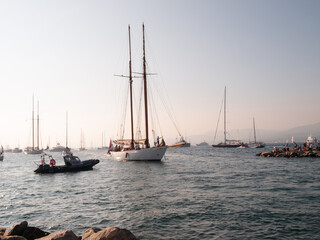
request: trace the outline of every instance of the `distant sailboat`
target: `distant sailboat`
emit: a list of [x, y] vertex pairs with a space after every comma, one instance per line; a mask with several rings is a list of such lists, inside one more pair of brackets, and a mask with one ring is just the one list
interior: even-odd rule
[[84, 137], [82, 129], [81, 129], [80, 144], [80, 146], [79, 151], [83, 151], [87, 149], [84, 147]]
[[35, 133], [34, 124], [34, 98], [33, 96], [33, 100], [32, 105], [33, 103], [32, 110], [32, 147], [26, 147], [24, 151], [25, 154], [40, 154], [44, 151], [39, 147], [39, 102], [38, 100], [38, 105], [37, 122], [37, 147], [34, 146], [34, 137]]
[[168, 145], [168, 147], [190, 147], [191, 144], [184, 139], [182, 135], [180, 135], [180, 140], [175, 143], [171, 145]]
[[70, 149], [68, 147], [68, 112], [66, 112], [66, 145], [65, 147], [61, 145], [60, 145], [59, 141], [56, 146], [49, 150], [51, 152], [59, 152], [64, 153], [62, 152], [70, 151]]
[[167, 149], [163, 139], [162, 138], [162, 142], [153, 147], [150, 147], [149, 139], [148, 112], [148, 105], [147, 82], [146, 62], [145, 51], [145, 45], [144, 24], [143, 27], [143, 72], [144, 94], [145, 118], [146, 135], [146, 139], [134, 139], [133, 111], [133, 101], [132, 86], [133, 78], [132, 74], [131, 55], [131, 45], [130, 26], [128, 27], [129, 39], [129, 74], [130, 98], [131, 122], [131, 139], [120, 139], [112, 142], [117, 146], [110, 146], [108, 153], [116, 160], [139, 161], [161, 161]]
[[104, 141], [104, 135], [102, 132], [102, 143], [101, 147], [98, 147], [98, 150], [104, 150], [109, 149], [107, 148], [109, 147], [105, 146]]
[[[227, 139], [227, 135], [226, 118], [226, 88], [225, 86], [224, 95], [224, 129], [224, 141], [219, 143], [220, 144], [213, 144], [212, 147], [227, 148], [235, 148], [239, 147], [243, 145], [240, 140], [231, 140]], [[217, 133], [217, 128], [216, 131]], [[218, 121], [219, 123], [219, 120]]]
[[254, 136], [254, 140], [253, 142], [249, 142], [249, 144], [248, 144], [250, 148], [263, 148], [265, 147], [265, 143], [261, 142], [257, 142], [256, 137], [255, 121], [254, 117], [253, 120], [253, 124]]

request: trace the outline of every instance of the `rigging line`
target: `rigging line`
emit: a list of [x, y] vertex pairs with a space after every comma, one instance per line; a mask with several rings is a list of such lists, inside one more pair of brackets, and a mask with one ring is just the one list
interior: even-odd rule
[[141, 80], [140, 83], [140, 89], [139, 96], [140, 96], [137, 115], [137, 122], [136, 131], [136, 135], [139, 135], [139, 138], [137, 139], [142, 138], [141, 133], [141, 119], [142, 105], [143, 89], [143, 85]]
[[[156, 88], [165, 108], [171, 120], [174, 125], [174, 126], [180, 137], [181, 137], [181, 134], [178, 127], [178, 123], [174, 114], [173, 108], [171, 102], [169, 100], [169, 96], [167, 92], [168, 91], [164, 91], [167, 97], [166, 99], [161, 93], [160, 95], [160, 91], [161, 85], [158, 84], [160, 89]], [[162, 82], [163, 89], [165, 89], [165, 87], [163, 81]]]
[[128, 101], [129, 90], [129, 86], [128, 84], [127, 88], [125, 101], [123, 110], [122, 121], [121, 120], [122, 124], [122, 131], [120, 132], [121, 136], [120, 136], [122, 140], [124, 137], [125, 128], [126, 120], [127, 109]]
[[[156, 116], [157, 124], [158, 124], [161, 136], [163, 136], [161, 126], [159, 119], [158, 111], [156, 111], [155, 112], [155, 118]], [[152, 99], [151, 99], [154, 106], [154, 109], [156, 110], [156, 108], [155, 105], [156, 107], [155, 101], [153, 95], [154, 97], [153, 91], [152, 89]]]
[[156, 88], [158, 95], [159, 95], [165, 109], [166, 109], [167, 113], [173, 124], [176, 129], [177, 133], [178, 131], [179, 136], [181, 136], [181, 134], [178, 128], [177, 123], [174, 118], [174, 117], [172, 113], [173, 112], [169, 110], [171, 109], [167, 106], [165, 98], [161, 95], [159, 90], [160, 89]]
[[148, 88], [149, 98], [150, 99], [149, 104], [149, 110], [152, 127], [151, 130], [152, 128], [153, 142], [155, 142], [155, 133], [156, 127], [154, 123], [154, 109], [155, 111], [153, 104], [153, 99], [152, 92], [150, 88]]
[[167, 97], [165, 101], [167, 106], [165, 106], [171, 113], [170, 112], [171, 117], [171, 121], [174, 122], [175, 127], [180, 137], [181, 137], [181, 134], [178, 128], [178, 124], [179, 125], [176, 117], [174, 113], [172, 102], [170, 99], [166, 86], [164, 83], [164, 80], [162, 79], [160, 69], [156, 59], [154, 56], [152, 48], [152, 44], [148, 42], [148, 37], [146, 37], [146, 41], [148, 44], [148, 51], [150, 56], [154, 59], [155, 67], [156, 71], [159, 72], [159, 78], [162, 85], [161, 85], [164, 90], [163, 92], [165, 92], [166, 96]]
[[213, 143], [215, 143], [217, 132], [218, 127], [219, 123], [222, 110], [223, 104], [223, 100], [222, 100], [219, 114], [217, 123], [215, 133], [214, 139]]

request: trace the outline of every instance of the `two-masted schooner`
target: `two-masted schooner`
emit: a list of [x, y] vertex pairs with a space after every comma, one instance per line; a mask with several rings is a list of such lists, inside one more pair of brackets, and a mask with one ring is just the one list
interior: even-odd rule
[[38, 102], [38, 106], [37, 104], [38, 109], [37, 118], [37, 145], [35, 148], [35, 143], [34, 139], [35, 137], [34, 120], [35, 122], [34, 115], [34, 98], [33, 96], [32, 102], [33, 106], [32, 107], [32, 146], [27, 147], [24, 149], [24, 153], [27, 154], [40, 154], [44, 151], [39, 147], [39, 135], [40, 137], [39, 130], [39, 100]]
[[144, 99], [145, 121], [145, 132], [146, 136], [145, 139], [134, 139], [133, 108], [133, 100], [132, 85], [133, 81], [132, 70], [131, 49], [131, 45], [130, 26], [128, 26], [129, 42], [129, 76], [125, 76], [129, 78], [130, 96], [131, 125], [131, 139], [122, 139], [114, 140], [112, 146], [111, 145], [108, 152], [115, 160], [138, 161], [161, 161], [166, 151], [167, 147], [162, 139], [161, 143], [158, 141], [155, 146], [151, 147], [149, 140], [148, 109], [148, 104], [147, 81], [146, 61], [145, 46], [145, 38], [144, 23], [142, 27], [143, 33], [143, 79]]

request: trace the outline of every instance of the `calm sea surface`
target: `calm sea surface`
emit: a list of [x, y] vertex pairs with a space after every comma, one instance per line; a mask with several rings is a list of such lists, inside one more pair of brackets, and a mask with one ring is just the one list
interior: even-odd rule
[[[161, 163], [143, 162], [120, 162], [110, 159], [104, 151], [95, 150], [83, 152], [73, 152], [83, 160], [94, 158], [100, 159], [100, 163], [94, 167], [93, 171], [47, 175], [39, 175], [32, 172], [36, 167], [35, 162], [39, 162], [41, 157], [22, 154], [6, 153], [4, 161], [0, 163], [0, 226], [9, 228], [26, 219], [29, 224], [50, 232], [69, 229], [80, 235], [89, 227], [97, 227], [102, 228], [114, 226], [128, 229], [140, 239], [320, 239], [320, 159], [303, 159], [261, 158], [254, 155], [261, 150], [255, 149], [215, 149], [211, 147], [192, 147], [183, 149], [168, 149], [165, 159]], [[62, 156], [54, 154], [57, 164], [63, 164]]]

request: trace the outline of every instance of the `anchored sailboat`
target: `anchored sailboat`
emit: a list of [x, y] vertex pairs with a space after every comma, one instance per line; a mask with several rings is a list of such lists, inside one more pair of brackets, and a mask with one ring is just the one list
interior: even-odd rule
[[84, 135], [82, 129], [81, 129], [80, 144], [80, 146], [79, 151], [83, 151], [87, 149], [84, 147]]
[[248, 144], [250, 148], [263, 148], [265, 147], [265, 143], [261, 142], [257, 142], [256, 139], [256, 133], [255, 124], [255, 120], [253, 117], [253, 124], [254, 136], [254, 140], [253, 142], [249, 142], [249, 144]]
[[111, 145], [108, 152], [113, 158], [117, 160], [138, 161], [161, 161], [165, 153], [167, 148], [165, 144], [163, 138], [161, 144], [159, 141], [154, 147], [150, 147], [149, 139], [148, 112], [148, 105], [147, 82], [146, 62], [145, 51], [145, 44], [144, 23], [143, 26], [143, 76], [144, 96], [145, 118], [146, 139], [134, 139], [133, 109], [133, 100], [132, 87], [133, 79], [132, 72], [131, 49], [131, 45], [130, 26], [128, 27], [129, 41], [129, 73], [130, 99], [131, 123], [131, 139], [121, 139], [113, 141], [114, 145], [110, 144]]
[[56, 146], [49, 150], [51, 152], [59, 152], [61, 153], [70, 151], [70, 148], [68, 148], [68, 112], [66, 112], [66, 147], [63, 146], [58, 142]]
[[37, 145], [35, 148], [34, 139], [35, 132], [34, 125], [34, 120], [35, 122], [34, 115], [34, 98], [33, 96], [33, 100], [32, 105], [33, 103], [32, 110], [32, 147], [26, 147], [24, 151], [25, 154], [40, 154], [44, 151], [43, 150], [39, 148], [39, 100], [38, 103], [37, 123]]
[[[224, 129], [224, 141], [219, 143], [220, 144], [216, 144], [211, 145], [214, 147], [225, 148], [236, 148], [242, 146], [242, 144], [240, 140], [233, 140], [227, 139], [227, 135], [226, 118], [226, 88], [225, 86], [224, 95]], [[216, 131], [217, 133], [217, 129], [216, 127]], [[216, 132], [215, 135], [216, 137]], [[219, 120], [218, 121], [219, 123]]]

